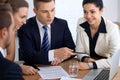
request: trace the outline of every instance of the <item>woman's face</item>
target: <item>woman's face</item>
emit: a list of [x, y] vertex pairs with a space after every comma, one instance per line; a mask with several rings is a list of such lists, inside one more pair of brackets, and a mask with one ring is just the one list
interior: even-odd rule
[[14, 17], [16, 29], [20, 29], [21, 26], [26, 23], [26, 21], [28, 13], [28, 8], [26, 7], [22, 7], [20, 8], [19, 8], [17, 12], [14, 13]]
[[93, 25], [96, 26], [94, 25], [99, 25], [100, 23], [103, 10], [102, 8], [100, 11], [99, 7], [96, 7], [96, 5], [92, 3], [88, 3], [83, 6], [84, 12], [84, 16], [87, 21], [91, 26]]

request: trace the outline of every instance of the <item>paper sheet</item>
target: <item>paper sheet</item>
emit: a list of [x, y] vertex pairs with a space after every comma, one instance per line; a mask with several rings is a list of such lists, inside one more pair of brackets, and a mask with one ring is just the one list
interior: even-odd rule
[[76, 78], [64, 77], [65, 76], [61, 77], [61, 79], [59, 80], [83, 80], [81, 79]]
[[46, 67], [39, 67], [40, 70], [38, 72], [40, 76], [44, 79], [52, 79], [61, 78], [62, 76], [69, 77], [70, 77], [68, 73], [60, 66], [48, 66]]

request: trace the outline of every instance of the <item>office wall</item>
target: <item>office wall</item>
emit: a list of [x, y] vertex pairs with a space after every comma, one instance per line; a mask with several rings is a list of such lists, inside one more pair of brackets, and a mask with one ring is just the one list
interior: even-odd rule
[[119, 10], [120, 6], [120, 0], [118, 0], [117, 6], [118, 4], [117, 9], [118, 7], [118, 22], [120, 22], [120, 8]]
[[75, 42], [76, 40], [76, 30], [78, 18], [82, 17], [83, 16], [82, 1], [83, 0], [74, 0], [76, 1], [70, 0], [57, 0], [56, 3], [56, 16], [67, 20], [68, 22], [69, 27], [72, 33], [72, 35]]
[[118, 4], [120, 3], [118, 1], [120, 0], [103, 0], [104, 4], [104, 11], [103, 16], [106, 17], [106, 18], [111, 20], [112, 21], [119, 21], [118, 18], [119, 10], [118, 9], [118, 5], [120, 7]]

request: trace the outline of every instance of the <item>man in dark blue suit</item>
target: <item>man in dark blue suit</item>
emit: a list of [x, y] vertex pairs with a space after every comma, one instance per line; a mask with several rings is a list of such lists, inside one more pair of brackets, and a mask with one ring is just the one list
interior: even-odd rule
[[4, 58], [1, 52], [0, 53], [0, 80], [24, 80], [22, 77], [22, 72], [19, 66], [16, 64]]
[[22, 72], [19, 66], [16, 64], [4, 58], [5, 55], [3, 49], [7, 48], [11, 41], [11, 36], [15, 36], [13, 35], [15, 31], [15, 27], [13, 18], [11, 9], [9, 4], [0, 3], [0, 80], [24, 80], [22, 76]]
[[[34, 12], [36, 15], [36, 16], [31, 18], [27, 20], [27, 22], [18, 32], [20, 48], [20, 54], [23, 54], [23, 60], [28, 63], [33, 64], [49, 64], [56, 65], [62, 62], [62, 61], [67, 59], [73, 55], [73, 52], [75, 48], [75, 45], [72, 38], [71, 33], [68, 27], [67, 21], [62, 19], [56, 18], [55, 15], [55, 4], [54, 0], [34, 0]], [[43, 28], [43, 26], [47, 26], [47, 42], [44, 42], [44, 36], [45, 32]], [[43, 42], [47, 44], [47, 46], [49, 45], [49, 49], [48, 51], [43, 49]], [[48, 45], [47, 43], [48, 41], [49, 43]]]

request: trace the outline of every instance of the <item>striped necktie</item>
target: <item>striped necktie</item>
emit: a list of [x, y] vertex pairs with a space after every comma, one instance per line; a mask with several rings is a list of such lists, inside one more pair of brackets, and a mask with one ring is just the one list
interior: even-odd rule
[[44, 27], [43, 25], [44, 33], [42, 44], [42, 47], [41, 48], [45, 51], [47, 52], [50, 48], [48, 36], [48, 26], [45, 25]]

